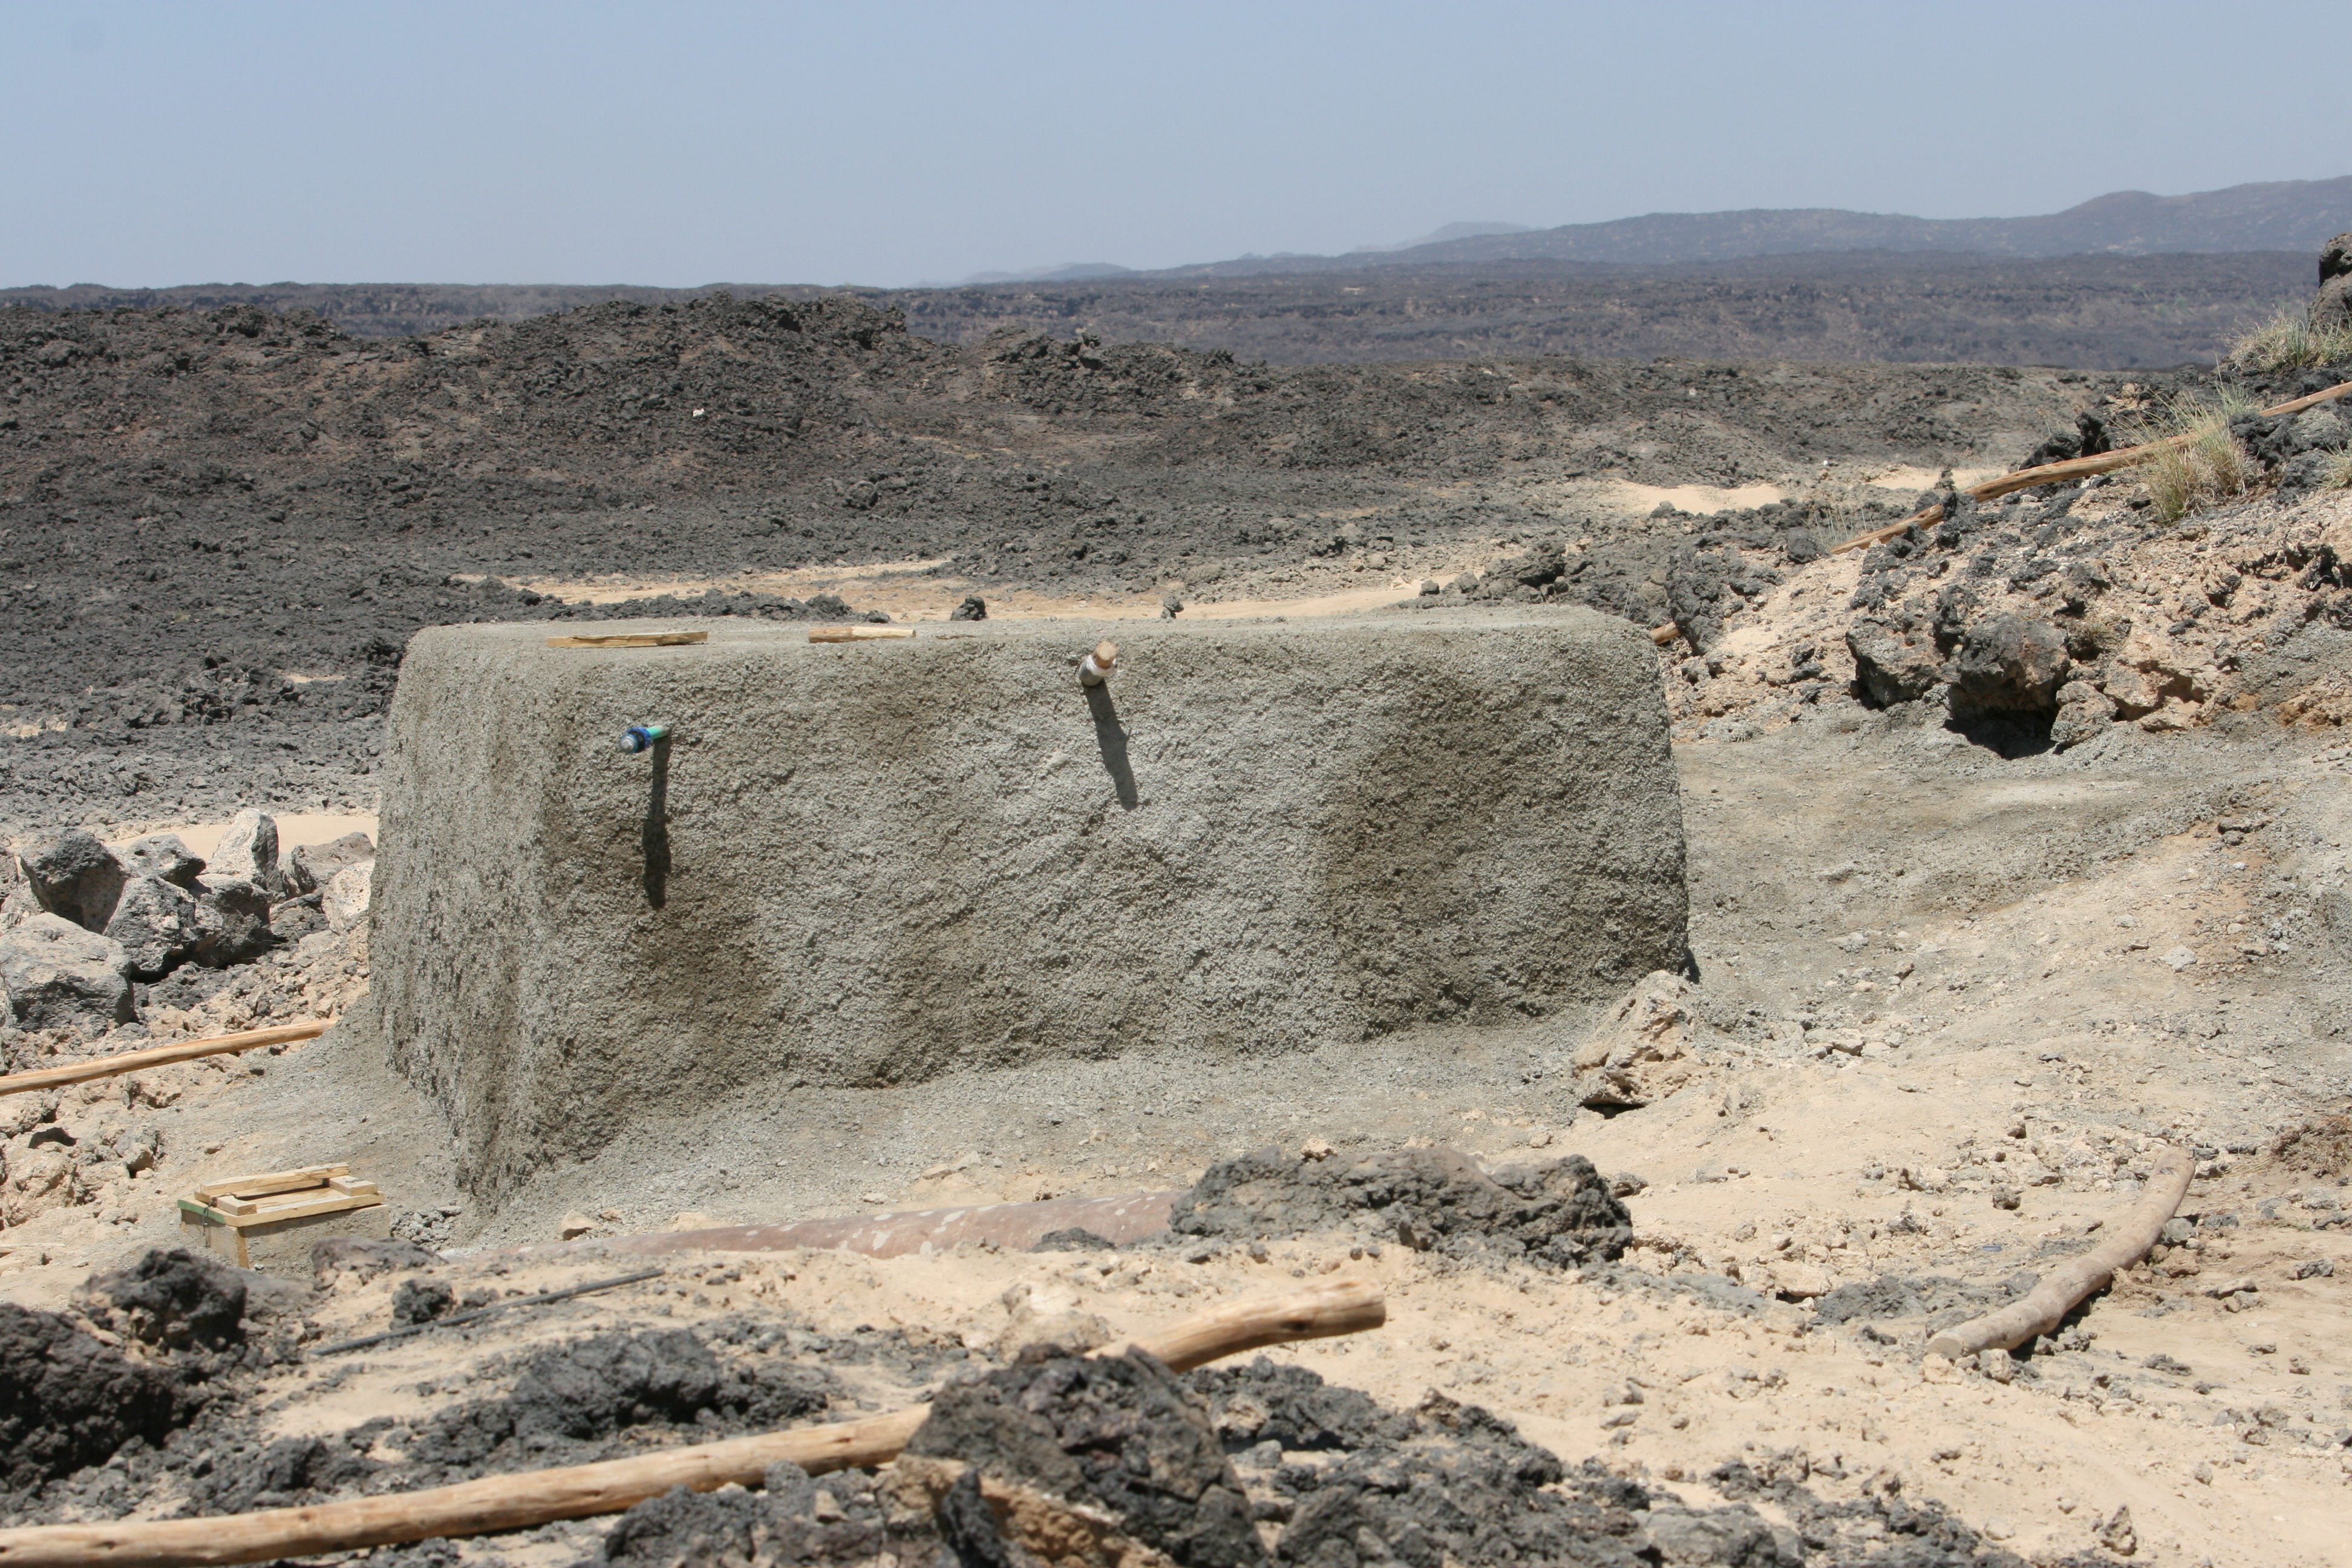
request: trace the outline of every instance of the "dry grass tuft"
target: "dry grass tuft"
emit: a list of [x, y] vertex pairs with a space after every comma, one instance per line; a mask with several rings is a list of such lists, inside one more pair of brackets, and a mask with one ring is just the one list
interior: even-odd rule
[[2139, 478], [2150, 496], [2157, 520], [2167, 524], [2200, 509], [2235, 499], [2248, 491], [2254, 470], [2252, 459], [2230, 428], [2230, 419], [2252, 408], [2242, 396], [2224, 389], [2217, 405], [2177, 398], [2159, 405], [2142, 439], [2151, 441], [2178, 438], [2179, 442], [2139, 467]]
[[2281, 305], [2270, 319], [2236, 340], [2225, 363], [2231, 368], [2258, 374], [2336, 363], [2352, 359], [2352, 327], [2314, 328], [2307, 306], [2290, 303]]
[[2338, 489], [2352, 489], [2352, 447], [2335, 453], [2328, 458], [2322, 483], [2325, 488]]

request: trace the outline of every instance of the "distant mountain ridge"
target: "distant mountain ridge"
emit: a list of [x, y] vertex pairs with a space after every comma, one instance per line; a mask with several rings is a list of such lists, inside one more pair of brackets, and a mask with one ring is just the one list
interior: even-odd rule
[[1359, 251], [1341, 256], [1251, 257], [1132, 274], [1133, 278], [1234, 277], [1385, 266], [1530, 260], [1630, 265], [1675, 265], [1783, 255], [1862, 252], [1966, 252], [2006, 258], [2318, 250], [2332, 236], [2352, 229], [2352, 174], [2326, 180], [2260, 183], [2170, 197], [2129, 190], [2099, 196], [2056, 214], [2014, 218], [1932, 219], [1831, 209], [1763, 209], [1701, 214], [1655, 214], [1605, 222], [1441, 240], [1399, 249]]

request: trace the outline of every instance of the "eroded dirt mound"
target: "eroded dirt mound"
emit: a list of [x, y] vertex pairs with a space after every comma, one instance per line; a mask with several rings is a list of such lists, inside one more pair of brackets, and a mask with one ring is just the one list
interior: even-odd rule
[[2335, 1179], [2341, 1184], [2352, 1173], [2352, 1115], [2318, 1115], [2282, 1132], [2272, 1144], [2271, 1155], [2291, 1172]]
[[1505, 1166], [1491, 1176], [1454, 1149], [1407, 1149], [1312, 1158], [1265, 1149], [1213, 1165], [1171, 1211], [1169, 1228], [1177, 1235], [1207, 1238], [1272, 1239], [1336, 1229], [1466, 1259], [1527, 1261], [1559, 1268], [1617, 1259], [1632, 1238], [1629, 1215], [1589, 1162], [1576, 1154], [1539, 1165]]

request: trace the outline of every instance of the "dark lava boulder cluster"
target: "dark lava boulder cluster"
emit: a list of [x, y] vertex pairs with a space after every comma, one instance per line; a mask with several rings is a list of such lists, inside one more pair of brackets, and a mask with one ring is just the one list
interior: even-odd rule
[[1538, 1165], [1505, 1166], [1490, 1176], [1454, 1149], [1405, 1149], [1296, 1157], [1270, 1148], [1213, 1165], [1172, 1207], [1168, 1228], [1178, 1237], [1257, 1241], [1333, 1230], [1468, 1260], [1524, 1261], [1556, 1268], [1617, 1259], [1633, 1238], [1628, 1213], [1588, 1161], [1576, 1154]]

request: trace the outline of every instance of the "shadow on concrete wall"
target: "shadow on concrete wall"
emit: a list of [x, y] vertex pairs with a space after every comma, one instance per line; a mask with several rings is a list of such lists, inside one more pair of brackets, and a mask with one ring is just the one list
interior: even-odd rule
[[670, 868], [670, 844], [667, 816], [667, 794], [671, 741], [666, 736], [653, 742], [648, 800], [641, 831], [644, 865], [643, 879], [647, 903], [656, 910], [666, 904], [666, 886]]
[[1135, 810], [1139, 799], [1129, 759], [1128, 741], [1108, 688], [1099, 685], [1085, 689], [1104, 765], [1114, 784], [1117, 797], [1123, 809]]

